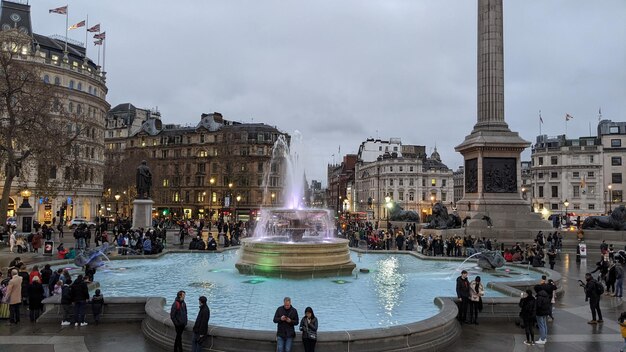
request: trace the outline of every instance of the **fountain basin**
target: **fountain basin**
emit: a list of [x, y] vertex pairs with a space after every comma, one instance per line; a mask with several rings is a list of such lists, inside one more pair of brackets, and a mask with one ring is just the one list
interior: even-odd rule
[[275, 277], [302, 278], [338, 276], [350, 276], [356, 265], [351, 259], [348, 245], [349, 241], [344, 239], [328, 238], [322, 240], [316, 239], [308, 240], [306, 236], [298, 242], [290, 241], [288, 237], [266, 237], [262, 239], [251, 238], [242, 240], [240, 257], [235, 266], [241, 274]]

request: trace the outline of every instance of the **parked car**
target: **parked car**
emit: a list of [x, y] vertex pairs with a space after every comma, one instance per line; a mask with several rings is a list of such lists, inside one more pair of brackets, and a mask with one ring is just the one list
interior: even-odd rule
[[17, 225], [16, 218], [14, 217], [9, 217], [8, 219], [7, 217], [7, 222], [6, 224], [10, 226], [15, 226]]
[[85, 220], [87, 219], [74, 218], [76, 219], [72, 219], [69, 226], [70, 229], [75, 229], [79, 225], [83, 224], [87, 224], [88, 228], [92, 229], [95, 228], [96, 224], [93, 222]]

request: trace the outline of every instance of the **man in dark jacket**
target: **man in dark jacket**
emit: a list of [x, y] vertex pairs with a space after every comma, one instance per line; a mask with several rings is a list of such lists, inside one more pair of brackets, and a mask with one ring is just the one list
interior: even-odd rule
[[536, 318], [539, 330], [540, 339], [534, 343], [542, 345], [546, 343], [547, 339], [547, 318], [551, 312], [551, 305], [550, 303], [551, 299], [546, 291], [540, 287], [536, 287], [535, 290], [537, 291], [536, 306]]
[[202, 344], [206, 339], [208, 332], [208, 324], [210, 317], [210, 310], [207, 305], [207, 299], [205, 296], [201, 296], [199, 299], [200, 308], [193, 328], [192, 352], [200, 352], [202, 349]]
[[74, 304], [74, 321], [77, 326], [85, 326], [89, 325], [85, 322], [85, 311], [87, 302], [90, 298], [87, 284], [83, 279], [83, 275], [78, 275], [78, 276], [71, 286], [71, 291], [72, 301]]
[[[61, 300], [61, 305], [63, 312], [63, 318], [61, 326], [65, 326], [74, 325], [74, 321], [72, 321], [73, 316], [72, 311], [72, 298], [71, 289], [70, 284], [71, 286], [71, 280], [67, 279], [62, 287]], [[62, 280], [62, 276], [60, 279]]]
[[182, 334], [186, 326], [188, 321], [186, 304], [184, 300], [186, 295], [185, 291], [179, 291], [170, 311], [170, 317], [175, 327], [176, 335], [174, 346], [174, 352], [183, 352], [182, 345]]
[[456, 281], [456, 290], [457, 296], [460, 302], [458, 320], [462, 323], [469, 323], [467, 320], [467, 312], [469, 304], [470, 298], [470, 284], [468, 278], [467, 279], [468, 274], [466, 270], [461, 271], [461, 276], [458, 277]]
[[[595, 280], [590, 273], [586, 273], [585, 276], [586, 284], [584, 284], [586, 298], [585, 301], [589, 301], [589, 303], [592, 315], [592, 320], [587, 323], [591, 324], [603, 323], [602, 314], [600, 308], [600, 302], [601, 294], [598, 292], [600, 283]], [[596, 321], [596, 312], [599, 319]]]
[[295, 325], [299, 325], [299, 319], [297, 311], [294, 307], [291, 306], [291, 299], [288, 297], [284, 297], [284, 305], [277, 308], [273, 321], [273, 322], [277, 324], [277, 352], [290, 352], [295, 334]]

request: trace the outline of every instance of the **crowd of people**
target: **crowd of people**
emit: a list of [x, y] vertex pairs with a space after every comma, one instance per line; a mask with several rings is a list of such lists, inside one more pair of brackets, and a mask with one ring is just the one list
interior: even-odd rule
[[22, 261], [20, 257], [16, 257], [9, 265], [6, 278], [2, 279], [2, 273], [0, 273], [0, 302], [9, 306], [9, 323], [14, 324], [20, 324], [20, 308], [24, 307], [28, 309], [30, 321], [35, 322], [43, 311], [43, 300], [52, 296], [60, 296], [61, 305], [63, 312], [62, 326], [74, 325], [79, 326], [86, 326], [85, 313], [87, 302], [91, 303], [92, 311], [96, 324], [98, 323], [104, 302], [104, 298], [98, 288], [93, 297], [89, 297], [88, 283], [92, 282], [95, 271], [86, 270], [86, 275], [78, 275], [73, 281], [68, 269], [52, 270], [50, 264], [45, 264], [41, 271], [38, 265], [33, 265], [30, 272]]

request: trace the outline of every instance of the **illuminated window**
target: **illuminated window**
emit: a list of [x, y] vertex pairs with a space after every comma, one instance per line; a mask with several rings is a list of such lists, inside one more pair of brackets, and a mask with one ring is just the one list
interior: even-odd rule
[[434, 179], [431, 179], [431, 184], [432, 186], [436, 186], [436, 179], [432, 178]]

